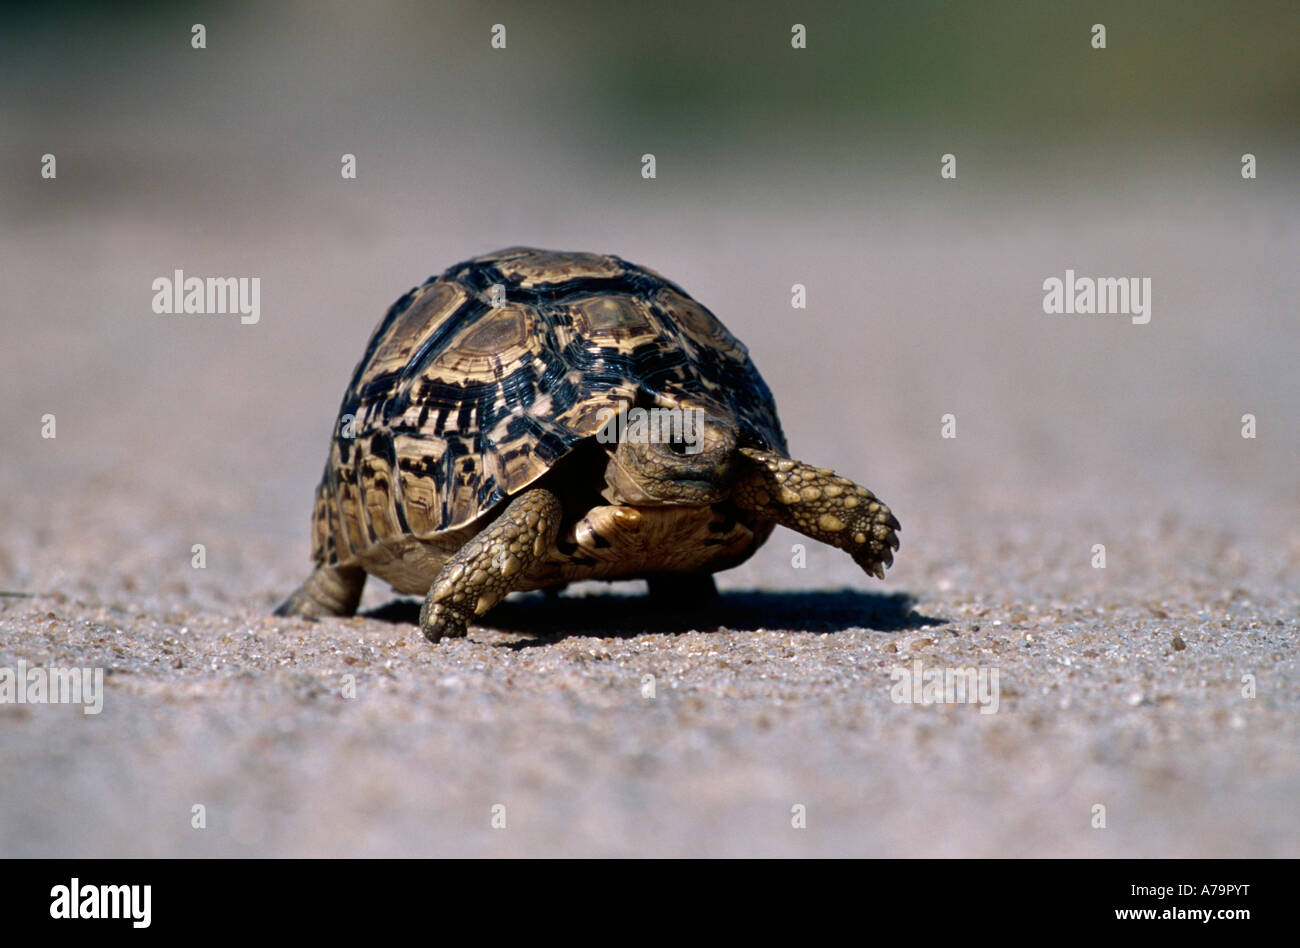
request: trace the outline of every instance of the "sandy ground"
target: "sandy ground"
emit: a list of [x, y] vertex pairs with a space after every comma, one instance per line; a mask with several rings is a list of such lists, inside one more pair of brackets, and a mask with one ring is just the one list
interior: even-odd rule
[[[0, 409], [0, 669], [23, 662], [106, 669], [104, 711], [0, 703], [0, 855], [420, 855], [1293, 856], [1300, 852], [1300, 527], [1296, 189], [1281, 178], [1244, 184], [1211, 161], [1162, 175], [1163, 155], [1143, 153], [1065, 191], [1050, 173], [1000, 190], [971, 175], [944, 192], [931, 172], [872, 179], [872, 163], [910, 169], [907, 140], [885, 150], [738, 162], [725, 173], [664, 158], [652, 192], [608, 139], [595, 158], [561, 135], [505, 124], [491, 140], [474, 139], [471, 109], [441, 116], [435, 154], [422, 127], [385, 115], [356, 182], [339, 182], [337, 140], [305, 133], [289, 111], [201, 130], [178, 114], [167, 137], [87, 111], [76, 135], [63, 128], [58, 184], [8, 166], [0, 238], [4, 397]], [[742, 337], [775, 393], [794, 454], [853, 476], [886, 499], [903, 523], [898, 561], [883, 584], [861, 575], [845, 555], [810, 543], [805, 568], [792, 567], [793, 534], [780, 530], [750, 563], [721, 576], [725, 604], [714, 614], [654, 612], [637, 584], [577, 587], [557, 602], [512, 598], [464, 640], [429, 646], [412, 623], [415, 608], [372, 580], [359, 618], [315, 623], [273, 619], [269, 610], [307, 574], [309, 509], [337, 402], [366, 336], [393, 298], [455, 260], [512, 243], [614, 252], [674, 277]], [[1153, 278], [1152, 322], [1044, 315], [1041, 282], [1065, 271]], [[153, 315], [150, 282], [180, 266], [191, 274], [260, 276], [262, 321]], [[893, 702], [892, 669], [984, 668], [999, 673], [998, 709]], [[38, 155], [44, 127], [31, 118], [20, 130]], [[808, 310], [790, 309], [792, 283], [808, 286]], [[1257, 416], [1258, 438], [1240, 437], [1245, 413]], [[944, 414], [956, 415], [957, 438], [940, 437]], [[57, 438], [40, 437], [45, 414], [57, 417]]]
[[[944, 241], [955, 285], [835, 290], [864, 307], [822, 306], [805, 316], [817, 329], [787, 339], [780, 290], [760, 283], [781, 252], [766, 250], [748, 280], [699, 265], [683, 279], [747, 339], [778, 395], [795, 453], [855, 475], [892, 504], [904, 525], [898, 562], [883, 585], [858, 574], [846, 556], [812, 545], [805, 570], [791, 567], [794, 536], [780, 530], [752, 562], [723, 576], [724, 610], [714, 615], [654, 614], [636, 584], [582, 587], [554, 604], [535, 594], [507, 603], [467, 640], [429, 646], [383, 584], [371, 581], [362, 618], [314, 623], [271, 619], [269, 610], [305, 573], [309, 502], [338, 391], [372, 321], [403, 284], [371, 288], [336, 260], [313, 265], [257, 327], [159, 325], [134, 287], [109, 290], [138, 244], [110, 243], [76, 283], [35, 288], [13, 276], [44, 259], [63, 235], [7, 235], [8, 303], [24, 320], [5, 373], [11, 380], [0, 537], [3, 589], [32, 594], [0, 600], [0, 666], [49, 663], [107, 669], [104, 712], [91, 717], [71, 707], [0, 705], [0, 852], [11, 855], [344, 854], [1295, 855], [1300, 774], [1294, 399], [1282, 379], [1187, 344], [1180, 354], [1170, 322], [1186, 318], [1182, 333], [1214, 332], [1212, 304], [1175, 314], [1171, 299], [1149, 326], [1055, 327], [1073, 342], [1039, 341], [1049, 316], [1003, 310], [998, 340], [954, 306], [943, 338], [933, 336], [937, 302], [993, 269], [992, 298], [1021, 269], [974, 228]], [[999, 671], [998, 713], [967, 705], [916, 706], [891, 702], [891, 668], [989, 667]], [[884, 273], [934, 251], [933, 239], [878, 237]], [[852, 272], [853, 247], [827, 242], [809, 284]], [[1205, 257], [1178, 263], [1190, 274], [1223, 248], [1180, 231]], [[672, 273], [689, 252], [629, 254]], [[1253, 408], [1262, 437], [1240, 439], [1238, 415]], [[958, 438], [938, 437], [942, 412], [958, 414]], [[41, 440], [39, 417], [56, 413], [57, 438]], [[192, 544], [205, 544], [206, 569], [191, 567]], [[206, 806], [207, 829], [190, 828], [194, 805]], [[1106, 569], [1091, 566], [1093, 544], [1106, 544]], [[806, 830], [791, 827], [794, 806], [806, 807]], [[494, 805], [505, 805], [506, 829], [491, 826]], [[1106, 828], [1092, 828], [1094, 805], [1106, 806]]]

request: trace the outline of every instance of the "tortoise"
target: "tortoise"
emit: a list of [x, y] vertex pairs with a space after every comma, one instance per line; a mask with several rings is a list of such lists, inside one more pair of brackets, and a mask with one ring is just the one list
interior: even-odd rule
[[512, 591], [557, 588], [577, 579], [647, 579], [652, 596], [686, 603], [717, 597], [712, 574], [746, 561], [779, 524], [848, 552], [867, 573], [882, 579], [897, 547], [898, 520], [871, 492], [834, 472], [790, 458], [772, 394], [741, 344], [707, 308], [667, 278], [614, 256], [513, 247], [461, 262], [397, 299], [374, 331], [344, 395], [323, 476], [315, 495], [312, 541], [315, 570], [275, 613], [311, 617], [354, 615], [368, 573], [386, 580], [397, 592], [424, 596], [418, 624], [430, 642], [460, 635]]

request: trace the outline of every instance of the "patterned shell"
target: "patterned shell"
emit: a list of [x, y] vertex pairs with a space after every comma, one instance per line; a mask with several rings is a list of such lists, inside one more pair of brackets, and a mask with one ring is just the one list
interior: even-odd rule
[[613, 410], [627, 408], [643, 392], [667, 397], [737, 421], [741, 443], [785, 452], [786, 445], [770, 391], [739, 341], [704, 307], [663, 277], [613, 256], [511, 248], [463, 262], [407, 293], [391, 307], [371, 337], [344, 396], [328, 462], [316, 498], [313, 554], [317, 562], [338, 563], [388, 540], [412, 535], [423, 538], [462, 527], [534, 481], [581, 442], [596, 435]]

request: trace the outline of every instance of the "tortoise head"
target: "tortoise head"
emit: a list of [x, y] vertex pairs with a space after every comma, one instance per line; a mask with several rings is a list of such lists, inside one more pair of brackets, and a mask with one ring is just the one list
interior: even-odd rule
[[637, 405], [611, 418], [603, 431], [601, 440], [611, 444], [617, 438], [617, 447], [612, 451], [606, 471], [606, 497], [615, 503], [634, 505], [704, 505], [721, 501], [729, 495], [736, 466], [738, 431], [734, 422], [706, 409], [684, 404], [659, 404], [652, 407]]

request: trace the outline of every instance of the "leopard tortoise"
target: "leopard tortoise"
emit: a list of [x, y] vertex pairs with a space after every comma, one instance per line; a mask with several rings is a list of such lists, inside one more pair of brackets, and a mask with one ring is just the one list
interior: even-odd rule
[[865, 571], [882, 579], [897, 547], [898, 520], [871, 492], [834, 472], [790, 459], [771, 393], [741, 344], [710, 311], [660, 275], [614, 256], [512, 247], [461, 263], [404, 295], [389, 309], [370, 339], [344, 396], [313, 514], [314, 573], [279, 607], [276, 614], [314, 617], [354, 615], [368, 573], [380, 577], [402, 593], [424, 596], [419, 625], [431, 641], [459, 635], [512, 591], [557, 587], [574, 580], [646, 578], [653, 594], [687, 602], [716, 595], [712, 574], [747, 560], [779, 524], [848, 552]]

